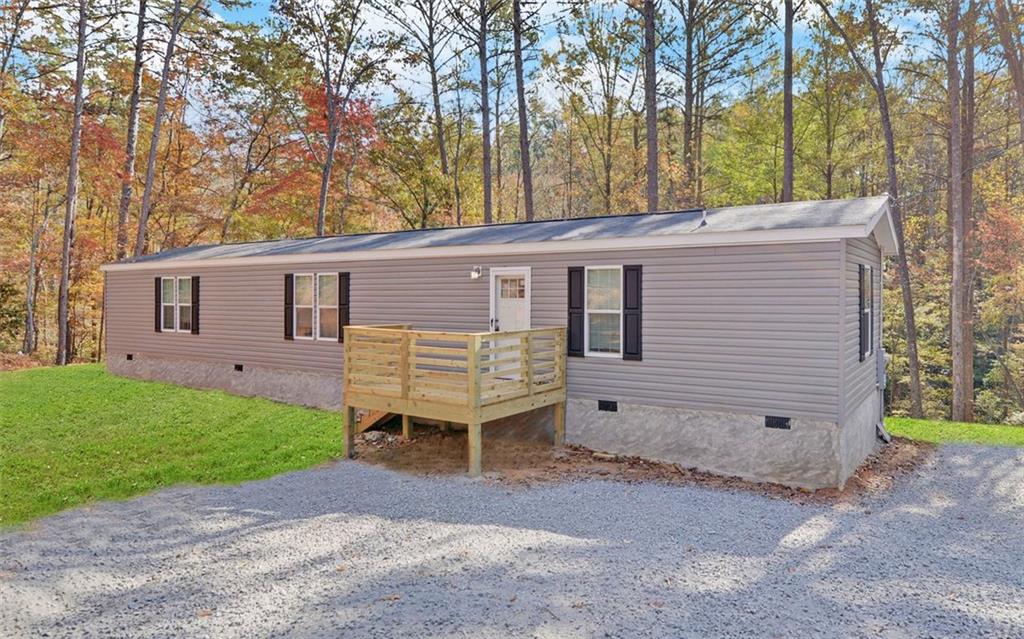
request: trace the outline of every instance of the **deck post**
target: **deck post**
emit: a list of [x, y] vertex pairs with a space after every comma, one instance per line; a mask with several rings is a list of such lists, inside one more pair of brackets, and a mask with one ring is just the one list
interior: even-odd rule
[[481, 423], [479, 417], [481, 402], [481, 378], [480, 353], [482, 340], [479, 334], [468, 336], [467, 343], [467, 394], [471, 417], [467, 425], [468, 443], [469, 474], [474, 477], [481, 475]]
[[[555, 407], [556, 443], [563, 446], [565, 439], [566, 404], [565, 329], [561, 327], [499, 333], [481, 332], [414, 331], [405, 326], [346, 326], [345, 331], [342, 404], [344, 410], [343, 433], [343, 454], [347, 457], [356, 456], [355, 436], [385, 415], [402, 415], [404, 438], [412, 439], [416, 418], [441, 422], [442, 430], [451, 429], [453, 423], [468, 425], [467, 447], [468, 473], [475, 475], [482, 473], [482, 430], [485, 423], [508, 416], [562, 403]], [[361, 423], [356, 418], [356, 405], [367, 412]]]
[[468, 425], [468, 448], [469, 456], [468, 471], [470, 476], [475, 477], [481, 475], [481, 454], [482, 450], [481, 439], [481, 422], [473, 422]]
[[343, 432], [343, 455], [350, 459], [354, 457], [354, 446], [355, 440], [354, 436], [356, 425], [356, 408], [352, 406], [344, 405]]
[[560, 447], [565, 445], [565, 430], [566, 402], [562, 401], [554, 404], [554, 447]]
[[[401, 336], [399, 355], [400, 396], [404, 400], [409, 396], [409, 388], [410, 376], [409, 372], [410, 352], [410, 335], [405, 331]], [[403, 414], [403, 434], [405, 429], [405, 420]]]

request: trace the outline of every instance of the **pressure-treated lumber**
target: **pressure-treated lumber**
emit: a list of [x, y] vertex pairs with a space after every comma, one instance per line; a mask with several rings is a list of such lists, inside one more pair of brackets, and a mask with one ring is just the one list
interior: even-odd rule
[[482, 423], [553, 404], [564, 423], [565, 381], [565, 329], [561, 327], [502, 332], [478, 332], [468, 333], [412, 330], [406, 325], [392, 327], [345, 326], [344, 397], [345, 404], [381, 414], [394, 413], [403, 415], [403, 436], [411, 437], [413, 418], [468, 424], [470, 435], [470, 472], [479, 472], [480, 438]]
[[475, 477], [481, 474], [482, 433], [481, 424], [477, 422], [468, 424], [468, 457], [469, 475]]
[[388, 419], [393, 414], [387, 411], [371, 410], [366, 410], [357, 415], [357, 425], [355, 430], [356, 434], [361, 433]]
[[343, 453], [346, 458], [353, 458], [354, 454], [354, 432], [356, 424], [356, 407], [346, 404], [344, 413], [343, 434]]
[[554, 404], [554, 446], [559, 447], [564, 446], [565, 440], [565, 427], [566, 403], [565, 401]]

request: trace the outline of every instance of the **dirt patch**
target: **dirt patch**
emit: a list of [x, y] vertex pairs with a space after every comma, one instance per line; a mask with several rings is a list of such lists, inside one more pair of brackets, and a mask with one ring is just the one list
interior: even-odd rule
[[[576, 446], [554, 449], [550, 443], [486, 438], [483, 443], [483, 474], [486, 479], [512, 486], [522, 486], [587, 479], [605, 479], [629, 483], [654, 482], [675, 485], [695, 485], [751, 492], [801, 503], [826, 504], [851, 501], [888, 490], [902, 477], [912, 472], [932, 457], [935, 445], [901, 438], [894, 438], [892, 443], [870, 457], [847, 482], [843, 489], [800, 490], [772, 483], [761, 483], [684, 468], [676, 464], [602, 453]], [[432, 427], [417, 426], [413, 439], [407, 441], [392, 426], [379, 434], [357, 435], [356, 454], [359, 459], [394, 470], [421, 476], [462, 474], [468, 463], [465, 431], [451, 430], [444, 432]], [[378, 439], [368, 442], [366, 435]]]
[[47, 364], [33, 356], [7, 353], [0, 353], [0, 371], [11, 371], [37, 367], [46, 365]]

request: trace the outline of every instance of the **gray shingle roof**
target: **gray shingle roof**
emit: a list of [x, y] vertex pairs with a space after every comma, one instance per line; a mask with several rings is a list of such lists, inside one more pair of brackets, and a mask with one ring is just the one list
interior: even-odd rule
[[672, 235], [849, 227], [865, 226], [874, 221], [887, 202], [887, 195], [865, 198], [727, 207], [707, 210], [707, 225], [700, 226], [703, 210], [608, 216], [405, 231], [187, 247], [169, 250], [128, 260], [133, 263], [175, 260], [263, 257], [289, 255], [311, 255], [385, 249], [411, 249], [489, 244], [496, 245], [528, 242], [631, 238]]

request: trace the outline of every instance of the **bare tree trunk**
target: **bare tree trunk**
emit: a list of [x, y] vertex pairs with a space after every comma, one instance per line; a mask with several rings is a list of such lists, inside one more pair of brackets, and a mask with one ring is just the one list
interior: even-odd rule
[[495, 220], [500, 223], [504, 220], [503, 209], [504, 194], [501, 115], [502, 111], [502, 91], [505, 85], [505, 75], [500, 68], [500, 63], [495, 62], [495, 80], [494, 85], [495, 89], [494, 118], [494, 162], [496, 203]]
[[[326, 209], [332, 169], [337, 145], [338, 127], [336, 116], [330, 113], [332, 107], [328, 107], [328, 137], [323, 166], [321, 173], [321, 182], [318, 200], [318, 206], [316, 222], [316, 236], [323, 236], [325, 232]], [[332, 92], [328, 89], [328, 101], [333, 101]]]
[[657, 104], [656, 35], [655, 27], [656, 11], [654, 0], [644, 0], [643, 5], [644, 39], [644, 73], [647, 151], [646, 162], [646, 187], [647, 209], [650, 214], [659, 210], [658, 200], [659, 196], [658, 138], [657, 121], [658, 108]]
[[695, 184], [693, 206], [703, 206], [703, 133], [706, 120], [706, 88], [703, 81], [696, 86], [694, 110], [695, 109], [693, 142], [694, 148], [694, 156], [693, 163]]
[[158, 149], [162, 122], [165, 114], [171, 67], [171, 61], [174, 53], [176, 40], [183, 22], [181, 18], [181, 0], [174, 0], [172, 16], [168, 41], [164, 57], [158, 98], [148, 157], [146, 177], [139, 219], [134, 256], [140, 256], [146, 251], [147, 227], [152, 201], [152, 195]]
[[793, 49], [794, 9], [793, 0], [785, 0], [784, 57], [784, 101], [783, 180], [781, 202], [792, 202], [794, 195], [793, 191], [794, 173], [793, 88]]
[[455, 103], [456, 113], [456, 138], [454, 148], [454, 162], [452, 168], [452, 180], [455, 203], [456, 226], [461, 226], [463, 221], [461, 181], [462, 169], [462, 159], [464, 136], [465, 114], [463, 109], [462, 90], [456, 85]]
[[1017, 16], [1010, 13], [1010, 9], [1013, 5], [1008, 3], [1004, 0], [992, 0], [992, 19], [996, 27], [1004, 57], [1015, 88], [1017, 98], [1016, 103], [1019, 119], [1021, 144], [1024, 145], [1024, 43], [1018, 30]]
[[128, 120], [124, 162], [121, 183], [121, 192], [118, 213], [116, 241], [116, 260], [122, 260], [127, 254], [127, 224], [134, 182], [140, 107], [140, 101], [143, 71], [143, 59], [147, 0], [139, 0], [137, 30], [135, 43], [132, 88], [129, 104]]
[[492, 191], [490, 123], [490, 113], [488, 79], [488, 53], [487, 46], [489, 11], [486, 0], [479, 0], [479, 24], [477, 36], [477, 43], [480, 71], [480, 96], [482, 135], [483, 189], [484, 223], [489, 224], [493, 222], [492, 205]]
[[879, 106], [886, 146], [887, 179], [890, 198], [890, 208], [898, 244], [897, 267], [903, 301], [911, 400], [911, 413], [913, 417], [923, 417], [923, 411], [917, 341], [917, 333], [902, 215], [899, 197], [898, 179], [896, 170], [898, 162], [895, 147], [895, 138], [890, 115], [884, 73], [884, 61], [882, 57], [878, 20], [875, 14], [873, 0], [866, 0], [872, 35], [872, 48], [875, 66], [874, 84]]
[[519, 144], [524, 203], [525, 221], [532, 221], [534, 217], [533, 190], [532, 172], [529, 139], [528, 116], [525, 94], [525, 85], [522, 44], [523, 22], [521, 11], [521, 0], [513, 0], [513, 33], [514, 59], [517, 99], [519, 134]]
[[697, 201], [695, 190], [694, 139], [694, 126], [695, 122], [694, 107], [695, 63], [694, 58], [694, 44], [695, 30], [694, 21], [696, 20], [697, 0], [688, 0], [686, 14], [684, 35], [686, 48], [684, 66], [684, 102], [683, 125], [683, 151], [687, 182], [687, 188], [690, 192], [690, 205]]
[[[5, 80], [14, 52], [17, 41], [23, 30], [21, 26], [25, 15], [29, 8], [30, 0], [21, 0], [15, 5], [10, 5], [4, 8], [14, 15], [11, 25], [10, 33], [4, 42], [0, 43], [0, 94], [3, 94]], [[1, 101], [0, 104], [0, 161], [6, 159], [2, 152], [5, 133], [6, 112]]]
[[84, 106], [84, 87], [86, 59], [87, 19], [87, 0], [78, 0], [78, 26], [76, 50], [76, 65], [74, 111], [71, 137], [69, 166], [66, 197], [61, 269], [58, 304], [58, 339], [56, 361], [56, 365], [66, 365], [70, 362], [69, 345], [69, 298], [70, 274], [76, 210], [82, 125]]
[[964, 419], [969, 422], [974, 422], [974, 287], [975, 265], [974, 240], [974, 136], [977, 107], [975, 100], [975, 54], [978, 19], [978, 6], [973, 0], [968, 9], [964, 46], [964, 93], [963, 104], [964, 122], [961, 149], [964, 159], [962, 163], [964, 172], [963, 188], [964, 238], [964, 348], [967, 354], [964, 358], [964, 378], [970, 389], [964, 409]]
[[438, 149], [440, 158], [442, 174], [447, 178], [450, 174], [448, 157], [448, 153], [444, 133], [444, 120], [440, 96], [440, 89], [437, 69], [432, 59], [430, 65], [431, 87], [434, 115], [434, 123], [436, 142]]
[[348, 210], [352, 202], [353, 182], [353, 178], [358, 158], [354, 144], [349, 163], [345, 167], [344, 180], [343, 178], [344, 190], [341, 204], [338, 209], [338, 234], [345, 234], [344, 223], [347, 217]]
[[613, 136], [615, 113], [613, 98], [609, 97], [606, 104], [604, 135], [604, 153], [602, 154], [603, 174], [603, 187], [604, 215], [611, 215], [612, 209], [611, 199], [612, 179]]
[[566, 163], [565, 199], [563, 217], [568, 218], [572, 216], [573, 206], [573, 186], [574, 182], [573, 177], [574, 165], [573, 126], [573, 112], [570, 107], [567, 114], [566, 148], [567, 164]]
[[[923, 414], [916, 326], [902, 214], [900, 205], [897, 170], [897, 158], [886, 87], [880, 28], [873, 0], [865, 0], [865, 11], [870, 33], [874, 68], [872, 73], [862, 59], [845, 28], [836, 20], [825, 0], [815, 1], [832, 26], [841, 36], [854, 62], [871, 85], [876, 94], [885, 143], [887, 178], [890, 201], [890, 210], [897, 242], [897, 267], [903, 303], [912, 416], [920, 418]], [[862, 182], [862, 191], [867, 186]], [[862, 170], [862, 180], [866, 172]]]
[[949, 185], [948, 202], [951, 225], [951, 315], [950, 338], [952, 362], [952, 388], [951, 419], [964, 422], [969, 384], [964, 375], [963, 361], [966, 355], [964, 340], [965, 321], [964, 314], [964, 242], [962, 142], [961, 81], [959, 63], [959, 40], [960, 18], [959, 0], [949, 0], [946, 28], [946, 58], [947, 90], [949, 106]]
[[25, 320], [25, 331], [22, 349], [23, 354], [30, 354], [36, 350], [36, 330], [35, 313], [37, 292], [38, 264], [38, 253], [42, 238], [46, 230], [51, 214], [60, 204], [59, 202], [51, 206], [50, 200], [53, 188], [48, 185], [43, 205], [42, 217], [38, 225], [34, 227], [30, 247], [27, 274]]

